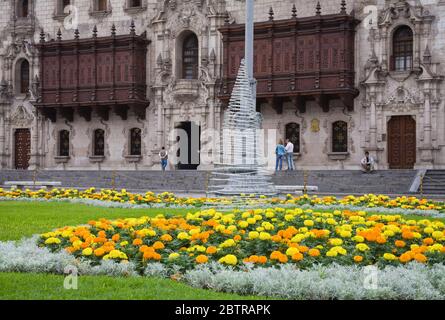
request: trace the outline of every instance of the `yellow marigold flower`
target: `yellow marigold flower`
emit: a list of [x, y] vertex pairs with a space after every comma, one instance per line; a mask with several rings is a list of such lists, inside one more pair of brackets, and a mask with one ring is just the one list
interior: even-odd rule
[[190, 238], [190, 236], [185, 232], [180, 232], [177, 236], [178, 239], [181, 240], [185, 240]]
[[248, 218], [247, 221], [249, 224], [255, 224], [256, 223], [256, 219], [251, 217], [252, 218]]
[[393, 261], [391, 260], [396, 260], [397, 258], [396, 256], [390, 253], [385, 253], [383, 256], [384, 259], [386, 260]]
[[93, 249], [91, 248], [87, 248], [82, 251], [82, 255], [87, 256], [88, 256], [92, 255], [93, 251]]
[[230, 254], [218, 259], [219, 263], [223, 263], [231, 265], [236, 265], [237, 263], [237, 257], [234, 255]]
[[435, 231], [432, 233], [432, 237], [437, 240], [442, 240], [444, 237], [444, 233], [440, 231]]
[[291, 256], [292, 256], [300, 251], [297, 249], [299, 248], [291, 247], [286, 250], [286, 255]]
[[326, 256], [331, 257], [335, 257], [339, 254], [335, 251], [333, 251], [329, 250], [326, 254]]
[[128, 245], [128, 241], [123, 241], [120, 243], [120, 247], [121, 245], [122, 247]]
[[51, 237], [45, 240], [45, 244], [60, 244], [61, 242], [61, 240], [57, 238], [53, 237]]
[[360, 243], [356, 245], [356, 249], [363, 252], [368, 250], [370, 249], [369, 246], [363, 243]]
[[259, 232], [255, 231], [250, 231], [248, 235], [249, 239], [253, 239], [251, 240], [258, 238], [259, 236]]
[[364, 242], [364, 237], [359, 235], [357, 235], [353, 237], [352, 240], [356, 242], [360, 242], [358, 243]]
[[329, 243], [334, 246], [340, 246], [343, 242], [343, 240], [338, 238], [331, 238], [333, 239], [329, 239]]
[[265, 232], [261, 232], [259, 236], [259, 239], [262, 240], [268, 240], [272, 237], [271, 236], [269, 233]]
[[170, 260], [174, 260], [180, 257], [180, 254], [176, 253], [171, 253], [168, 258]]
[[249, 224], [248, 223], [247, 221], [240, 221], [238, 224], [239, 227], [245, 229], [243, 228], [247, 228]]
[[340, 236], [344, 238], [350, 238], [352, 234], [351, 233], [351, 232], [346, 230], [342, 230], [341, 232], [340, 230]]
[[314, 221], [310, 220], [304, 220], [304, 225], [308, 227], [310, 227], [314, 225]]

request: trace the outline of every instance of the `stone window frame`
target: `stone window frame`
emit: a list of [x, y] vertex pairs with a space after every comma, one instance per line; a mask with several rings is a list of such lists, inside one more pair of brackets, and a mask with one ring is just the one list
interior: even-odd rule
[[[102, 128], [95, 128], [92, 133], [92, 147], [90, 159], [91, 158], [100, 160], [101, 158], [102, 160], [105, 158], [106, 150], [106, 130]], [[101, 154], [97, 154], [96, 151], [97, 140], [96, 131], [97, 133], [100, 129], [103, 133], [103, 153]]]
[[140, 0], [141, 4], [140, 6], [132, 6], [130, 5], [133, 0], [125, 0], [125, 2], [123, 10], [128, 14], [136, 14], [147, 10], [147, 0]]
[[[55, 20], [59, 20], [61, 21], [70, 14], [69, 12], [65, 13], [64, 11], [65, 7], [69, 5], [73, 5], [75, 4], [75, 0], [54, 0], [56, 1], [56, 5], [53, 17]], [[69, 2], [66, 6], [62, 4], [65, 1], [69, 1]]]
[[[340, 117], [334, 117], [326, 122], [325, 129], [327, 130], [328, 136], [326, 140], [326, 149], [328, 150], [327, 157], [331, 160], [346, 160], [350, 156], [351, 144], [350, 140], [351, 136], [351, 130], [352, 126], [351, 119], [339, 116]], [[347, 152], [333, 152], [333, 124], [339, 121], [345, 122], [347, 125]]]
[[[389, 36], [390, 41], [389, 48], [388, 46], [390, 60], [389, 71], [397, 73], [409, 73], [414, 70], [415, 64], [414, 66], [415, 53], [416, 37], [415, 28], [408, 23], [404, 22], [394, 24], [389, 31], [390, 37]], [[412, 39], [411, 46], [412, 56], [411, 67], [404, 70], [397, 70], [394, 56], [394, 40], [396, 32], [402, 28], [410, 28], [412, 35]]]
[[[15, 3], [15, 17], [18, 19], [26, 19], [30, 18], [32, 10], [33, 2], [33, 0], [16, 0]], [[23, 1], [27, 1], [27, 14], [25, 17], [22, 13], [23, 9], [22, 7]], [[20, 16], [19, 14], [20, 12]]]
[[[130, 128], [128, 132], [129, 138], [128, 151], [128, 155], [131, 156], [142, 156], [143, 151], [142, 148], [142, 129], [139, 127], [135, 127], [137, 126]], [[135, 130], [139, 130], [140, 148], [140, 153], [138, 154], [132, 152], [133, 150], [133, 131]]]
[[287, 126], [291, 124], [297, 124], [298, 126], [298, 140], [299, 142], [298, 147], [298, 151], [295, 151], [295, 143], [294, 146], [294, 155], [300, 155], [301, 153], [301, 148], [302, 142], [301, 144], [302, 138], [302, 124], [298, 122], [294, 121], [291, 121], [284, 124], [284, 139], [287, 139]]
[[[180, 80], [189, 81], [194, 81], [198, 80], [199, 76], [200, 64], [201, 49], [200, 44], [201, 43], [198, 34], [195, 30], [189, 28], [181, 31], [176, 39], [175, 54], [175, 64], [176, 62], [175, 71], [176, 79]], [[196, 69], [197, 73], [196, 78], [190, 79], [185, 79], [183, 76], [183, 52], [184, 40], [193, 34], [196, 36], [198, 42], [197, 47], [198, 47], [197, 62]]]
[[[14, 77], [13, 81], [14, 85], [14, 90], [13, 90], [17, 96], [21, 97], [25, 97], [29, 95], [29, 90], [31, 86], [31, 78], [32, 80], [31, 71], [31, 65], [29, 59], [26, 57], [22, 57], [22, 56], [16, 59], [14, 66]], [[28, 89], [26, 92], [22, 92], [22, 65], [24, 61], [28, 62]]]
[[[112, 9], [111, 2], [110, 0], [91, 0], [91, 3], [89, 13], [90, 16], [98, 18], [102, 18], [112, 13]], [[106, 9], [104, 10], [99, 10], [99, 1], [105, 1], [106, 3]]]

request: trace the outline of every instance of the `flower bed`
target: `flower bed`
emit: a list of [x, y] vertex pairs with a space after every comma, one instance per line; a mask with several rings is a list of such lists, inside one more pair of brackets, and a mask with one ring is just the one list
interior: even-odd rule
[[[54, 200], [80, 200], [86, 203], [105, 202], [136, 206], [157, 207], [163, 206], [168, 207], [194, 207], [199, 208], [205, 206], [213, 206], [218, 205], [229, 208], [234, 202], [233, 198], [177, 197], [173, 193], [165, 192], [158, 194], [151, 192], [147, 192], [144, 194], [137, 194], [128, 192], [124, 189], [118, 191], [107, 189], [103, 189], [99, 191], [94, 188], [85, 190], [71, 189], [64, 189], [40, 190], [36, 191], [15, 189], [7, 190], [0, 188], [0, 199], [5, 200], [11, 199], [16, 200], [31, 199]], [[385, 195], [377, 195], [369, 194], [361, 196], [356, 196], [350, 195], [339, 199], [333, 196], [322, 197], [305, 195], [296, 197], [289, 194], [282, 198], [276, 197], [270, 198], [252, 195], [244, 197], [243, 201], [247, 207], [264, 207], [277, 206], [290, 207], [307, 205], [314, 206], [335, 206], [373, 208], [396, 208], [406, 210], [427, 211], [440, 213], [445, 213], [445, 203], [405, 196], [393, 198]]]
[[399, 215], [368, 215], [363, 211], [348, 211], [320, 212], [309, 209], [304, 210], [300, 208], [288, 209], [276, 207], [272, 208], [221, 213], [213, 209], [190, 213], [185, 217], [163, 216], [120, 219], [91, 221], [85, 226], [65, 227], [41, 235], [38, 241], [39, 246], [48, 248], [52, 252], [66, 251], [76, 257], [98, 264], [105, 259], [120, 262], [132, 262], [140, 273], [151, 263], [159, 262], [167, 266], [174, 266], [182, 271], [193, 269], [198, 265], [213, 262], [238, 268], [242, 267], [245, 263], [263, 267], [271, 267], [289, 264], [295, 265], [300, 269], [307, 269], [316, 264], [328, 265], [335, 263], [342, 265], [366, 265], [375, 264], [381, 267], [388, 265], [402, 265], [412, 261], [430, 265], [445, 262], [445, 225], [442, 221], [418, 220], [408, 220]]

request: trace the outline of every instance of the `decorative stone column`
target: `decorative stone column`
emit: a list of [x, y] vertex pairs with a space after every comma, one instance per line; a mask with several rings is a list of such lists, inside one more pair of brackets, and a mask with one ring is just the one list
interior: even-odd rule
[[426, 166], [429, 168], [433, 168], [433, 151], [432, 140], [431, 109], [431, 92], [429, 86], [426, 81], [424, 84], [424, 101], [423, 124], [423, 130], [424, 134], [423, 139], [423, 143], [420, 147], [421, 155], [420, 159], [422, 163], [422, 167]]

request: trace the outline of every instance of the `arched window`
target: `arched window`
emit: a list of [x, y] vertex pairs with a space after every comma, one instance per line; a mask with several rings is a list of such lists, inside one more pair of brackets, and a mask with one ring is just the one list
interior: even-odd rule
[[332, 128], [332, 152], [348, 152], [348, 126], [346, 122], [342, 121], [337, 121], [333, 123]]
[[19, 81], [20, 88], [19, 92], [25, 94], [29, 92], [30, 76], [29, 63], [27, 60], [23, 60], [20, 64], [20, 72], [19, 70], [20, 83]]
[[94, 139], [93, 150], [94, 156], [104, 156], [105, 154], [104, 150], [105, 146], [104, 137], [104, 130], [100, 129], [96, 129], [94, 132]]
[[134, 128], [130, 130], [130, 155], [134, 155], [139, 156], [142, 154], [141, 145], [141, 129], [137, 128]]
[[[71, 4], [71, 0], [59, 0], [58, 13], [59, 15], [63, 15], [65, 14], [64, 9]], [[65, 13], [67, 14], [69, 14], [69, 12]]]
[[70, 146], [69, 147], [70, 142], [69, 138], [70, 134], [69, 131], [65, 130], [61, 130], [60, 132], [59, 130], [59, 156], [67, 157], [69, 156], [69, 152]]
[[198, 79], [198, 51], [199, 53], [198, 44], [198, 40], [197, 36], [193, 33], [189, 34], [191, 35], [186, 36], [183, 42], [182, 53], [182, 79]]
[[24, 18], [28, 17], [29, 11], [29, 0], [19, 0], [17, 4], [17, 16], [20, 18]]
[[129, 0], [128, 5], [129, 8], [137, 8], [142, 6], [142, 1], [140, 0]]
[[287, 123], [285, 127], [285, 138], [290, 140], [294, 146], [294, 152], [299, 154], [300, 150], [300, 125], [296, 123]]
[[96, 0], [96, 11], [107, 11], [107, 4], [108, 0]]
[[413, 55], [413, 33], [411, 29], [407, 26], [401, 26], [394, 32], [393, 39], [393, 53], [392, 60], [393, 70], [398, 71], [404, 71], [412, 69]]

